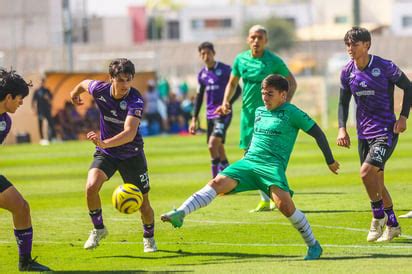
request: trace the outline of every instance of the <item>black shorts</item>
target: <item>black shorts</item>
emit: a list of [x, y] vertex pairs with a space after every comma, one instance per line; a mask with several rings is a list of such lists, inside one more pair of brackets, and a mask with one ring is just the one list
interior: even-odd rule
[[391, 140], [388, 136], [384, 136], [371, 139], [359, 139], [358, 145], [358, 149], [361, 165], [365, 162], [377, 167], [383, 170], [386, 162], [392, 154], [397, 144], [398, 139], [398, 135], [396, 133]]
[[137, 156], [133, 157], [123, 160], [117, 159], [98, 151], [95, 152], [93, 161], [90, 168], [97, 168], [103, 171], [110, 180], [114, 173], [118, 170], [122, 178], [124, 183], [129, 183], [135, 185], [140, 189], [143, 194], [149, 192], [150, 188], [149, 179], [147, 171], [147, 164], [144, 152], [140, 149], [141, 153]]
[[217, 118], [211, 119], [207, 119], [207, 143], [209, 142], [210, 136], [213, 136], [222, 138], [222, 143], [226, 142], [225, 141], [226, 132], [231, 122], [232, 116], [233, 115], [225, 115], [227, 116], [222, 116]]
[[12, 183], [11, 182], [7, 180], [7, 178], [2, 175], [0, 175], [0, 193], [4, 191], [11, 186], [12, 186]]

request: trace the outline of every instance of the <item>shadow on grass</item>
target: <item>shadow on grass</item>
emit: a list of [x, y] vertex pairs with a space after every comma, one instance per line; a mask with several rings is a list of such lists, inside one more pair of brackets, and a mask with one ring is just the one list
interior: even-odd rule
[[116, 274], [125, 274], [144, 273], [171, 273], [194, 272], [192, 271], [181, 271], [177, 270], [169, 271], [153, 271], [135, 270], [131, 270], [127, 271], [123, 270], [101, 271], [102, 270], [96, 271], [79, 271], [73, 270], [71, 271], [57, 271], [43, 272], [46, 273], [57, 273], [62, 274], [66, 273], [70, 274], [72, 273], [81, 274], [98, 273], [107, 274], [111, 273]]
[[329, 261], [338, 260], [347, 260], [366, 259], [385, 259], [404, 258], [412, 258], [412, 254], [368, 254], [370, 255], [350, 256], [344, 256], [324, 257], [326, 258], [321, 257], [320, 260], [331, 260]]
[[170, 255], [155, 257], [138, 256], [124, 255], [102, 256], [95, 258], [124, 258], [147, 259], [167, 259], [187, 257], [204, 257], [208, 256], [215, 257], [221, 257], [219, 258], [213, 258], [207, 259], [202, 262], [198, 262], [190, 264], [170, 264], [173, 265], [179, 265], [183, 266], [198, 265], [214, 264], [232, 262], [239, 262], [239, 260], [245, 261], [249, 260], [261, 259], [259, 258], [268, 259], [288, 259], [288, 260], [297, 258], [302, 259], [302, 256], [272, 255], [274, 254], [257, 254], [234, 252], [191, 252], [179, 250], [175, 251], [171, 250], [158, 250], [157, 254], [165, 253], [168, 254], [176, 254], [174, 255]]

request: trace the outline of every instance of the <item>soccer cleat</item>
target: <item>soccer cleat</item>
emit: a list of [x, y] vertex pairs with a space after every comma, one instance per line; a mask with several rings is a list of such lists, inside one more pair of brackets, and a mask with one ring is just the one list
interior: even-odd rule
[[309, 246], [308, 249], [307, 254], [304, 258], [304, 260], [315, 260], [319, 259], [323, 251], [323, 250], [318, 241], [317, 240], [313, 246]]
[[184, 211], [174, 209], [174, 210], [171, 211], [162, 215], [161, 216], [161, 220], [164, 222], [169, 222], [176, 228], [180, 228], [183, 224], [184, 216], [185, 218]]
[[399, 218], [412, 218], [412, 211], [409, 212], [403, 215], [400, 215]]
[[24, 272], [39, 272], [50, 271], [52, 270], [48, 267], [37, 262], [36, 261], [37, 256], [36, 258], [27, 260], [28, 261], [23, 262], [19, 262], [18, 267], [19, 271]]
[[250, 210], [251, 213], [256, 212], [268, 211], [272, 211], [272, 210], [276, 209], [276, 206], [273, 201], [268, 202], [266, 201], [261, 200], [258, 204], [256, 208], [252, 210]]
[[155, 252], [157, 251], [157, 247], [155, 242], [154, 237], [150, 237], [152, 238], [143, 238], [144, 252]]
[[97, 247], [98, 245], [99, 247], [99, 241], [106, 237], [108, 235], [108, 231], [105, 226], [103, 229], [93, 229], [90, 233], [90, 235], [87, 241], [85, 242], [84, 247], [86, 249], [92, 249]]
[[401, 235], [401, 228], [399, 224], [398, 226], [394, 227], [387, 226], [381, 237], [377, 239], [377, 242], [388, 242], [392, 240], [393, 238], [398, 237]]
[[373, 242], [375, 241], [382, 236], [383, 232], [383, 228], [384, 228], [387, 221], [388, 216], [387, 218], [386, 212], [384, 218], [380, 219], [372, 218], [372, 220], [369, 232], [367, 236], [367, 241], [369, 242]]

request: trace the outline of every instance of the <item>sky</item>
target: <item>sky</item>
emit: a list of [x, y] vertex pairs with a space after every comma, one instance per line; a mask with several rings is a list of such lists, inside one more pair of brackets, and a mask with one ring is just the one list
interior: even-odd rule
[[[127, 7], [133, 5], [144, 5], [146, 1], [144, 0], [75, 0], [74, 3], [78, 2], [80, 5], [82, 1], [86, 1], [87, 5], [88, 14], [102, 16], [118, 16], [127, 15]], [[222, 0], [208, 0], [207, 2], [198, 0], [176, 0], [176, 2], [193, 5], [193, 6], [206, 5], [204, 4], [211, 5], [222, 5], [228, 1]]]

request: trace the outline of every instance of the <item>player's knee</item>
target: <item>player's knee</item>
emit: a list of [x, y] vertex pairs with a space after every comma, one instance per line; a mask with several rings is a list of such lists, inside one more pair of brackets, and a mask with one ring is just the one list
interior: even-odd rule
[[97, 181], [88, 181], [86, 185], [86, 192], [87, 196], [91, 196], [97, 194], [100, 188], [100, 184], [97, 183]]
[[21, 198], [21, 199], [16, 200], [13, 214], [17, 214], [17, 215], [22, 217], [26, 217], [30, 215], [30, 207], [27, 201], [22, 197]]
[[366, 165], [362, 165], [360, 169], [360, 177], [363, 179], [365, 179], [371, 174], [372, 170], [370, 167], [371, 166]]

